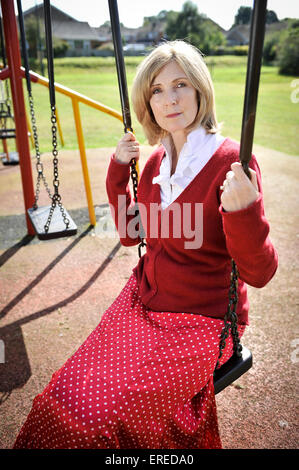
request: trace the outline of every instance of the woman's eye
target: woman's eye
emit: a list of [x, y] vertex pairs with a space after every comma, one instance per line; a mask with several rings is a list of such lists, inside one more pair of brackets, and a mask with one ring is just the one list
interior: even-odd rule
[[159, 88], [155, 88], [152, 93], [153, 93], [153, 95], [157, 94], [162, 90]]
[[178, 88], [184, 87], [187, 85], [183, 82], [179, 82], [177, 85]]

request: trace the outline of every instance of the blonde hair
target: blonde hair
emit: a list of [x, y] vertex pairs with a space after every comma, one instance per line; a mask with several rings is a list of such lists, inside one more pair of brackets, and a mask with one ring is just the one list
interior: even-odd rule
[[161, 142], [161, 138], [168, 134], [157, 124], [152, 112], [150, 104], [151, 92], [151, 86], [155, 78], [164, 66], [174, 61], [180, 66], [197, 92], [199, 103], [199, 107], [197, 115], [189, 130], [200, 125], [204, 127], [208, 133], [216, 133], [219, 129], [216, 117], [214, 89], [209, 71], [203, 59], [201, 52], [193, 46], [181, 40], [166, 42], [156, 47], [143, 61], [138, 67], [132, 88], [132, 104], [138, 120], [141, 124], [150, 145], [154, 145]]

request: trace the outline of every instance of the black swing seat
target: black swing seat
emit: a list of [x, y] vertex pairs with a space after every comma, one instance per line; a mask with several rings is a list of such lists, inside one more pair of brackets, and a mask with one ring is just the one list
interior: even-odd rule
[[5, 153], [1, 154], [2, 164], [5, 165], [15, 165], [19, 164], [19, 156], [18, 152], [9, 152], [8, 157]]
[[64, 221], [59, 207], [57, 205], [54, 209], [49, 229], [46, 233], [45, 228], [44, 228], [47, 222], [51, 206], [43, 206], [36, 209], [32, 208], [28, 209], [27, 212], [37, 236], [41, 240], [46, 240], [75, 235], [77, 232], [77, 227], [65, 208], [63, 208], [64, 213], [69, 222], [68, 228]]
[[225, 363], [218, 369], [214, 373], [214, 390], [215, 394], [220, 392], [235, 381], [242, 375], [250, 369], [252, 365], [252, 354], [250, 350], [246, 347], [242, 346], [241, 356], [239, 357], [235, 354]]

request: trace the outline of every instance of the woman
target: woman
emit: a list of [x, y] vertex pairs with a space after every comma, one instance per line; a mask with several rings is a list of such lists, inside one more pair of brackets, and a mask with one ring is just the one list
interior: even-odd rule
[[[245, 283], [258, 287], [264, 286], [273, 276], [277, 267], [277, 256], [269, 237], [269, 226], [264, 216], [260, 172], [254, 155], [251, 162], [251, 180], [247, 177], [238, 161], [239, 145], [228, 138], [224, 139], [218, 132], [212, 84], [208, 70], [199, 52], [181, 40], [158, 46], [143, 62], [137, 72], [132, 91], [133, 106], [151, 145], [158, 144], [145, 166], [138, 187], [138, 205], [142, 221], [135, 216], [135, 207], [129, 188], [130, 160], [139, 158], [139, 144], [131, 131], [120, 140], [110, 162], [107, 177], [107, 192], [121, 241], [126, 246], [140, 243], [139, 231], [142, 227], [146, 234], [146, 252], [140, 259], [129, 280], [117, 298], [104, 314], [100, 323], [79, 349], [54, 376], [44, 392], [36, 397], [31, 411], [15, 443], [15, 448], [221, 448], [213, 385], [213, 374], [219, 354], [219, 340], [228, 303], [231, 257], [235, 260], [239, 270], [238, 293], [238, 330], [241, 337], [248, 322], [248, 301]], [[232, 341], [229, 337], [220, 364], [224, 363], [232, 354]]]

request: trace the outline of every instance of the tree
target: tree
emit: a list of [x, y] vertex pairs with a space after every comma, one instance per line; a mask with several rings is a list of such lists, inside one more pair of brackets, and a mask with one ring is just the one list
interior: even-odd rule
[[[26, 18], [25, 25], [25, 33], [26, 37], [27, 49], [30, 65], [32, 67], [37, 65], [36, 62], [37, 58], [40, 63], [41, 71], [42, 75], [44, 75], [44, 71], [42, 61], [46, 47], [45, 38], [45, 34], [43, 22], [34, 15], [31, 15]], [[69, 47], [67, 42], [53, 36], [53, 51], [54, 57], [64, 57]]]
[[224, 37], [220, 30], [203, 15], [198, 13], [197, 6], [190, 1], [184, 3], [181, 13], [173, 12], [167, 18], [167, 22], [166, 33], [169, 39], [173, 40], [176, 39], [183, 39], [188, 41], [195, 46], [200, 49], [203, 53], [207, 54], [217, 47], [223, 45], [225, 41]]
[[61, 39], [54, 37], [53, 38], [53, 52], [54, 58], [61, 57], [65, 57], [66, 54], [68, 49], [69, 49], [69, 44], [65, 41]]
[[155, 24], [159, 22], [163, 22], [167, 21], [167, 18], [170, 12], [166, 10], [163, 10], [159, 12], [158, 15], [154, 16], [144, 17], [143, 20], [143, 26], [146, 26], [150, 24]]
[[[250, 24], [252, 12], [252, 8], [250, 7], [241, 6], [238, 10], [237, 14], [234, 21], [234, 26], [239, 25], [243, 25]], [[266, 24], [269, 24], [274, 23], [279, 21], [276, 13], [272, 10], [267, 10], [266, 13]]]
[[[30, 15], [26, 20], [25, 25], [25, 31], [29, 58], [33, 58], [36, 59], [38, 55], [38, 51], [41, 46], [44, 50], [45, 44], [45, 34], [44, 34], [41, 21], [35, 17]], [[39, 44], [39, 40], [41, 41], [41, 45]]]
[[299, 20], [294, 20], [296, 21], [291, 22], [289, 26], [285, 32], [282, 36], [280, 41], [278, 45], [278, 56], [279, 74], [299, 76], [299, 56], [298, 52], [299, 48]]
[[234, 26], [239, 25], [245, 25], [250, 23], [251, 19], [252, 9], [251, 7], [241, 6], [238, 10], [237, 14], [235, 15]]
[[263, 49], [263, 60], [264, 64], [270, 65], [272, 63], [276, 60], [277, 56], [277, 50], [280, 39], [280, 32], [277, 32], [277, 33], [268, 38], [266, 38], [265, 43]]
[[266, 22], [267, 24], [271, 24], [277, 22], [279, 22], [278, 18], [276, 14], [273, 10], [267, 10], [266, 17]]
[[190, 1], [184, 2], [184, 4], [181, 12], [175, 15], [169, 19], [167, 24], [166, 33], [170, 39], [175, 39], [179, 38], [183, 39], [188, 37], [189, 38], [194, 35], [202, 36], [202, 32], [200, 27], [202, 22], [202, 17], [198, 13], [197, 6]]

